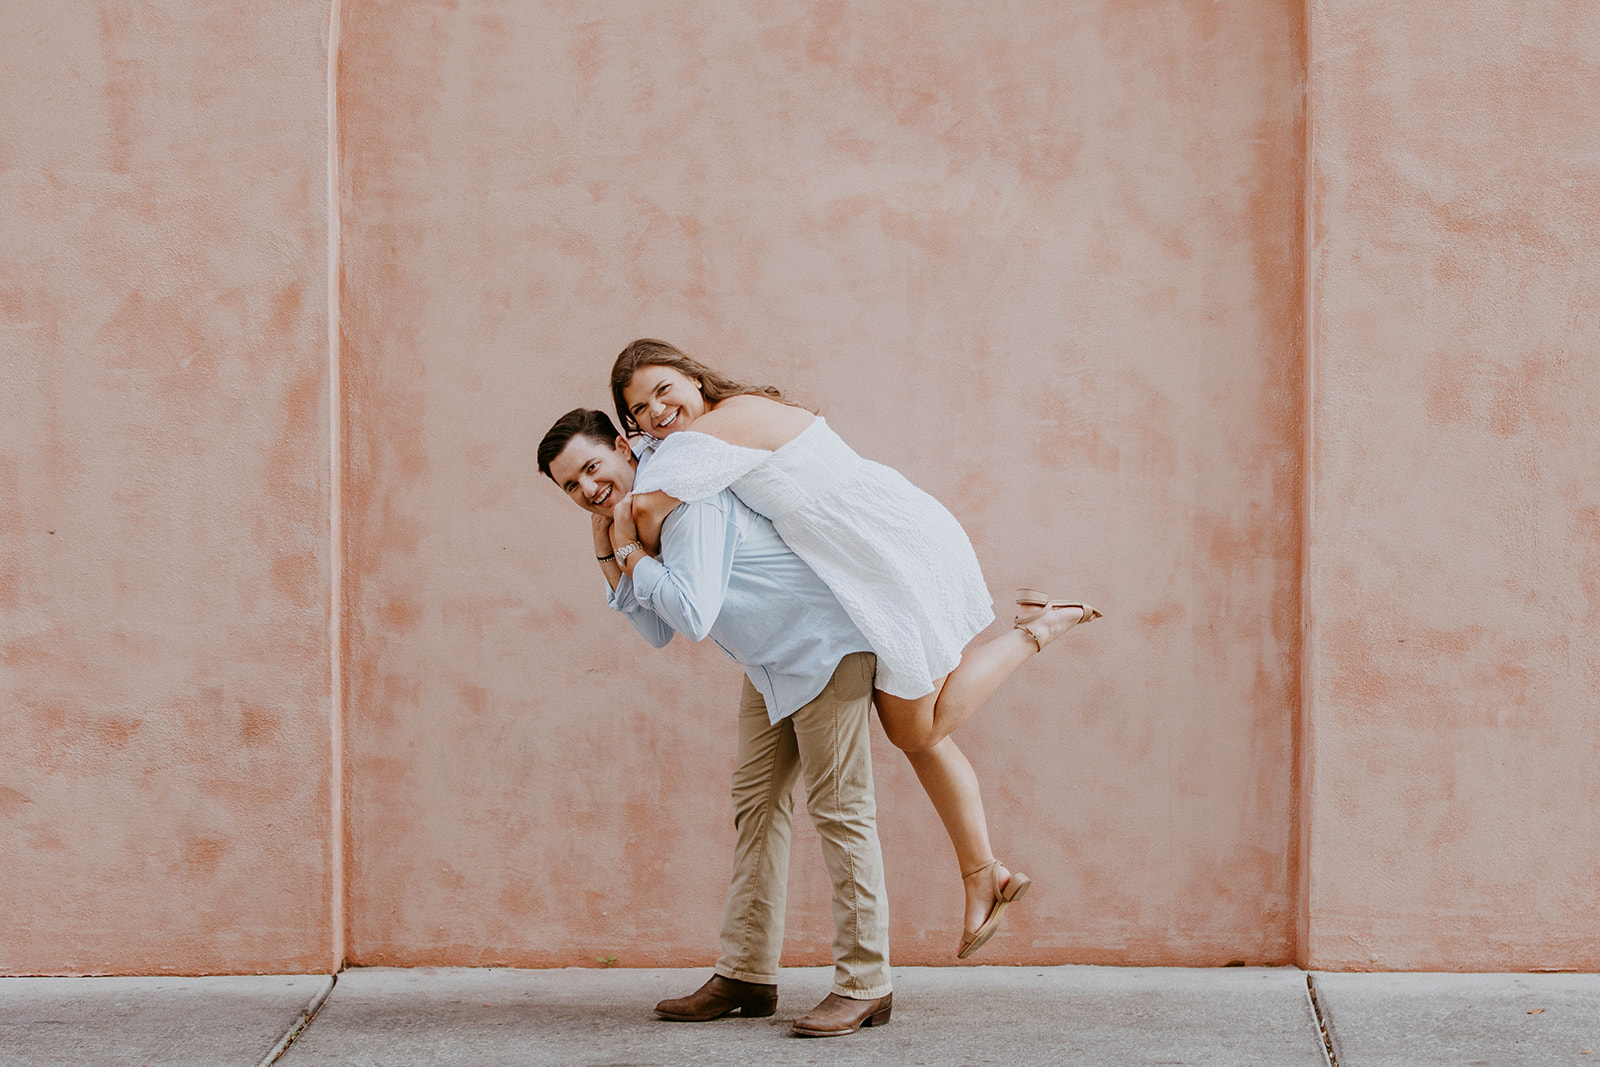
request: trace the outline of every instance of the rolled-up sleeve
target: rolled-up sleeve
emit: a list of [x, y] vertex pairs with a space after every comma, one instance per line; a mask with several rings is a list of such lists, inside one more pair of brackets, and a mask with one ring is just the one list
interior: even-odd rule
[[661, 535], [662, 552], [660, 560], [645, 557], [634, 566], [630, 590], [639, 602], [693, 642], [707, 637], [721, 612], [731, 575], [734, 556], [739, 544], [740, 532], [721, 497], [697, 503], [680, 505], [666, 518]]
[[634, 592], [631, 578], [623, 573], [615, 589], [607, 588], [607, 603], [612, 609], [624, 613], [630, 623], [653, 647], [660, 648], [669, 644], [675, 633], [671, 625], [654, 611], [640, 603]]

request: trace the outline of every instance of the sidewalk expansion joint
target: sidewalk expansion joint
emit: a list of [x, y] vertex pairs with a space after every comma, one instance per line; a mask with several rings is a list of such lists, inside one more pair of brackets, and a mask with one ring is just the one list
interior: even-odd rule
[[310, 1024], [331, 993], [337, 981], [337, 974], [327, 975], [326, 981], [317, 994], [313, 996], [296, 1021], [259, 1063], [258, 1067], [269, 1067], [281, 1058]]
[[1323, 1051], [1329, 1067], [1339, 1067], [1339, 1061], [1332, 1040], [1327, 1018], [1324, 1014], [1318, 998], [1313, 973], [1306, 971], [1306, 982], [1309, 1005], [1320, 1035]]

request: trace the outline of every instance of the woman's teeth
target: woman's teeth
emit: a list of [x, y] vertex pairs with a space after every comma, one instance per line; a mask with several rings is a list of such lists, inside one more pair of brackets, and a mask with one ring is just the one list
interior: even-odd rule
[[675, 423], [678, 417], [678, 413], [674, 412], [670, 417], [658, 423], [658, 428], [665, 428], [669, 427]]

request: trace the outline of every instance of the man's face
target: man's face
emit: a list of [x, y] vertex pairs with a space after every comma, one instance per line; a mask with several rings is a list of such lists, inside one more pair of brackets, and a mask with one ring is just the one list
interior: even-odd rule
[[584, 509], [597, 514], [606, 514], [632, 490], [635, 468], [633, 454], [626, 439], [620, 436], [610, 444], [579, 433], [573, 437], [562, 451], [550, 464], [550, 472], [556, 484]]

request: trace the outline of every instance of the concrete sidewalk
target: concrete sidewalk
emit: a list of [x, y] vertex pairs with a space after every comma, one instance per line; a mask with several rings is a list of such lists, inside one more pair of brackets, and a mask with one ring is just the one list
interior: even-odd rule
[[256, 1067], [273, 1059], [283, 1067], [424, 1065], [490, 1067], [800, 1064], [879, 1065], [1187, 1065], [1327, 1067], [1330, 1047], [1338, 1067], [1600, 1065], [1600, 975], [1309, 974], [1295, 969], [1031, 968], [897, 968], [892, 1023], [837, 1039], [791, 1039], [787, 1024], [828, 992], [829, 970], [787, 969], [775, 1018], [678, 1025], [655, 1020], [649, 1008], [659, 999], [693, 991], [709, 970], [572, 970], [354, 969], [336, 976], [0, 979], [0, 1067], [92, 1064], [137, 1067]]

